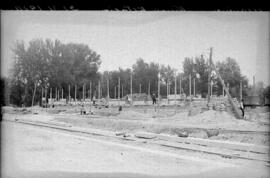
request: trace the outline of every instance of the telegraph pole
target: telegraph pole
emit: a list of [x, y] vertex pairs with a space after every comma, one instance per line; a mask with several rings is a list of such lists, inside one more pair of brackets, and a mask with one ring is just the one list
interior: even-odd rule
[[108, 76], [107, 83], [107, 99], [109, 100], [110, 97], [109, 92], [109, 78]]
[[166, 84], [167, 92], [167, 104], [169, 101], [168, 97], [169, 93], [169, 87], [168, 80]]
[[124, 95], [123, 85], [122, 86], [122, 99]]
[[242, 79], [240, 82], [240, 100], [242, 100]]
[[50, 99], [52, 99], [52, 88], [50, 88]]
[[160, 71], [158, 74], [158, 102], [159, 100], [158, 105], [160, 102]]
[[132, 93], [132, 69], [131, 72], [130, 83], [130, 87], [131, 101], [131, 106], [133, 102]]
[[148, 94], [150, 97], [150, 81], [148, 84]]
[[193, 90], [194, 88], [193, 94], [194, 92], [194, 98], [196, 95], [195, 84], [195, 80], [196, 78], [193, 79], [194, 86]]
[[209, 69], [208, 74], [208, 105], [210, 101], [210, 97], [211, 83], [211, 79], [212, 65], [212, 46], [210, 49], [209, 63], [209, 67], [208, 71]]
[[57, 100], [57, 88], [55, 88], [55, 100]]
[[47, 87], [45, 83], [45, 98], [46, 108], [47, 106]]
[[100, 90], [101, 92], [100, 87], [100, 81], [99, 79], [98, 88], [98, 99], [100, 99], [101, 95]]
[[76, 96], [77, 92], [76, 94], [77, 90], [77, 85], [75, 83], [75, 96], [74, 100], [76, 103]]
[[181, 73], [180, 76], [180, 96], [181, 98], [182, 88], [181, 83], [182, 77]]
[[176, 105], [176, 101], [177, 87], [177, 83], [176, 72], [175, 74], [175, 92], [174, 90], [175, 98], [175, 103]]
[[120, 102], [120, 96], [121, 98], [120, 93], [121, 95], [120, 91], [121, 87], [120, 82], [120, 76], [118, 79], [118, 99]]
[[92, 82], [90, 82], [90, 87], [89, 91], [90, 101], [91, 101], [92, 96], [91, 98], [92, 93], [92, 89], [91, 88]]
[[225, 93], [224, 86], [222, 85], [223, 96], [222, 94], [223, 98], [224, 96], [224, 91]]
[[141, 84], [139, 84], [139, 92], [141, 95]]
[[87, 92], [86, 87], [87, 89], [85, 82], [84, 84], [84, 101], [85, 101], [87, 94]]
[[192, 88], [191, 83], [191, 74], [189, 74], [189, 91], [190, 101], [191, 103], [191, 86]]
[[69, 89], [68, 98], [68, 102], [70, 102], [70, 86], [69, 84]]
[[114, 91], [114, 95], [115, 94], [114, 98], [116, 99], [116, 85], [114, 88], [115, 93]]
[[210, 94], [211, 98], [212, 97], [212, 93], [213, 85], [212, 79], [211, 81]]
[[84, 85], [83, 83], [82, 93], [83, 91], [82, 96], [82, 101], [84, 101]]

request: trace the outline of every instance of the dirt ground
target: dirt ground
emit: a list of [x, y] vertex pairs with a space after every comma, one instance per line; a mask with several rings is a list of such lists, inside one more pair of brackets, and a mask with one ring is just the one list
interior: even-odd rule
[[148, 178], [175, 177], [233, 177], [269, 177], [268, 167], [254, 163], [250, 164], [244, 163], [240, 164], [231, 162], [226, 163], [221, 159], [211, 160], [200, 157], [191, 157], [180, 154], [174, 154], [156, 148], [154, 149], [129, 145], [125, 143], [117, 143], [105, 140], [96, 139], [95, 137], [86, 137], [39, 128], [27, 125], [10, 122], [3, 122], [2, 127], [3, 141], [1, 156], [3, 162], [2, 166], [1, 177], [25, 178], [32, 177], [46, 178], [51, 177], [135, 177], [150, 177]]
[[250, 108], [246, 110], [246, 116], [244, 120], [236, 119], [231, 113], [224, 111], [209, 110], [196, 112], [191, 116], [189, 106], [152, 107], [152, 106], [123, 107], [121, 112], [117, 107], [111, 107], [107, 108], [101, 107], [84, 107], [86, 114], [81, 116], [80, 112], [82, 108], [78, 106], [60, 106], [53, 108], [43, 108], [37, 107], [21, 109], [23, 108], [3, 107], [4, 118], [12, 117], [16, 116], [18, 119], [48, 121], [52, 121], [72, 124], [74, 126], [107, 130], [114, 131], [122, 131], [132, 133], [140, 131], [144, 131], [153, 133], [193, 137], [207, 139], [224, 140], [233, 141], [263, 145], [269, 145], [269, 134], [268, 136], [270, 122], [269, 115], [269, 107], [264, 107], [252, 109]]

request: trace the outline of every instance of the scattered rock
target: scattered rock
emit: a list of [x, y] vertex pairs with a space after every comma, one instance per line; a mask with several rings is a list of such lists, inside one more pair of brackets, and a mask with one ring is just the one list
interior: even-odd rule
[[191, 137], [200, 138], [204, 139], [208, 138], [208, 135], [206, 131], [194, 131], [196, 132], [192, 132], [188, 135]]
[[119, 106], [119, 109], [117, 110], [122, 111], [122, 106]]
[[156, 138], [156, 136], [152, 134], [146, 133], [136, 133], [134, 136], [138, 138], [151, 139]]
[[123, 136], [127, 134], [124, 132], [118, 132], [117, 131], [116, 136], [122, 136], [123, 134]]
[[217, 136], [218, 136], [219, 132], [219, 130], [214, 129], [212, 130], [207, 130], [206, 132], [208, 137]]
[[188, 137], [189, 135], [187, 131], [181, 131], [183, 132], [178, 132], [177, 135], [179, 137]]

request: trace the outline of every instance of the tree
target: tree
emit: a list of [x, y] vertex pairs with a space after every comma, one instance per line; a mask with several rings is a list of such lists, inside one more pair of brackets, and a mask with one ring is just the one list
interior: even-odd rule
[[160, 71], [161, 75], [161, 95], [167, 95], [167, 87], [166, 89], [167, 84], [170, 85], [170, 92], [171, 94], [174, 89], [175, 83], [175, 81], [174, 83], [175, 77], [176, 69], [172, 68], [168, 65], [167, 66], [161, 65]]
[[[15, 63], [13, 69], [11, 79], [12, 77], [11, 86], [12, 94], [11, 99], [17, 104], [23, 103], [26, 105], [30, 105], [35, 86], [36, 84], [40, 90], [37, 90], [37, 96], [41, 98], [41, 87], [56, 88], [59, 90], [63, 88], [66, 92], [68, 88], [69, 83], [74, 86], [76, 84], [80, 86], [78, 96], [80, 96], [82, 91], [82, 84], [90, 81], [88, 80], [98, 80], [98, 76], [97, 72], [101, 63], [100, 55], [93, 51], [85, 44], [77, 44], [71, 43], [67, 44], [63, 44], [58, 40], [52, 41], [48, 39], [44, 41], [41, 39], [35, 39], [30, 41], [28, 47], [26, 48], [23, 41], [16, 41], [13, 51], [15, 59]], [[70, 90], [72, 95], [74, 90]]]
[[[184, 91], [187, 95], [189, 92], [189, 75], [191, 75], [192, 81], [194, 78], [196, 83], [195, 90], [196, 88], [196, 93], [200, 93], [204, 98], [206, 95], [208, 90], [207, 86], [208, 82], [208, 67], [206, 61], [203, 57], [202, 55], [199, 57], [195, 57], [195, 60], [192, 59], [194, 58], [185, 58], [184, 62], [183, 63], [183, 71], [184, 71], [182, 79], [183, 79], [182, 83]], [[191, 86], [192, 90], [193, 92], [193, 81]]]
[[[228, 57], [225, 61], [219, 62], [217, 62], [216, 66], [218, 71], [225, 83], [225, 84], [229, 83], [229, 90], [232, 97], [239, 97], [240, 89], [240, 82], [241, 80], [243, 85], [247, 85], [248, 82], [246, 77], [241, 74], [240, 66], [238, 64], [235, 59]], [[217, 83], [218, 87], [218, 92], [217, 90], [218, 95], [221, 95], [222, 93], [222, 86], [220, 81], [218, 79]]]
[[149, 71], [149, 66], [142, 58], [138, 58], [140, 59], [137, 59], [136, 63], [132, 66], [133, 70], [133, 77], [134, 83], [133, 85], [134, 93], [139, 93], [139, 90], [141, 84], [141, 89], [142, 93], [147, 91], [147, 88], [149, 80], [147, 74], [148, 69]]

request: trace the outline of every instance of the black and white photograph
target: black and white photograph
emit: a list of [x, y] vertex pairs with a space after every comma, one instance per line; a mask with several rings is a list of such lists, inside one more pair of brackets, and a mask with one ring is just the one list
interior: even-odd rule
[[163, 178], [270, 178], [270, 138], [270, 72], [270, 15], [269, 11], [129, 11], [112, 10], [61, 11], [1, 10], [1, 177], [6, 178]]

